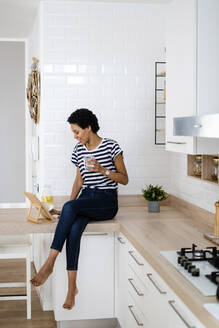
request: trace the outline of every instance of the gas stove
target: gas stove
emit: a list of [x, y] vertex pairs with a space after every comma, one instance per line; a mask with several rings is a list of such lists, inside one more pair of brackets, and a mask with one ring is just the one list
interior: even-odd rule
[[190, 248], [182, 248], [178, 251], [163, 251], [159, 253], [163, 256], [188, 280], [205, 296], [216, 296], [217, 287], [219, 284], [219, 249], [216, 247], [206, 247], [206, 249], [197, 249], [197, 245], [193, 244]]

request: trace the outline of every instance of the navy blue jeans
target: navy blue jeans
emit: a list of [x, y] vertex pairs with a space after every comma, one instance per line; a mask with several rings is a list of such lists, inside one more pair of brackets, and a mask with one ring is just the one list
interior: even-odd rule
[[78, 261], [80, 249], [80, 245], [81, 237], [86, 226], [91, 221], [100, 221], [112, 219], [117, 215], [118, 207], [117, 190], [107, 189], [102, 190], [95, 188], [84, 188], [77, 199], [66, 202], [62, 209], [59, 221], [57, 225], [53, 241], [50, 247], [61, 252], [66, 239], [66, 248], [67, 270], [78, 270]]

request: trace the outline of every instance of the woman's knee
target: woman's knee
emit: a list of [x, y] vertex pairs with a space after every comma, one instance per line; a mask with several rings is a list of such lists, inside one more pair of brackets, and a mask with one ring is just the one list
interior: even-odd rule
[[73, 201], [67, 201], [64, 205], [63, 204], [62, 213], [60, 214], [65, 215], [69, 213], [74, 213], [75, 209], [74, 201], [72, 200]]

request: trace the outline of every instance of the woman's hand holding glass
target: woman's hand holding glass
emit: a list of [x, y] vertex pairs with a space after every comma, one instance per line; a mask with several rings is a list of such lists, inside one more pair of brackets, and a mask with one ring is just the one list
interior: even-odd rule
[[98, 161], [93, 158], [89, 159], [86, 163], [86, 167], [89, 171], [93, 172], [97, 172], [102, 173], [104, 172], [104, 167], [102, 167]]

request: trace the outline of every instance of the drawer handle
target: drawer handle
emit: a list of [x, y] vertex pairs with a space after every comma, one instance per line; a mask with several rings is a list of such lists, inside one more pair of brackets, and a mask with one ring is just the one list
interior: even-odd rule
[[200, 124], [196, 124], [192, 127], [197, 128], [201, 128], [203, 126]]
[[89, 236], [97, 236], [108, 235], [108, 233], [85, 233], [82, 235]]
[[188, 324], [188, 323], [179, 312], [174, 305], [175, 301], [173, 300], [169, 300], [168, 302], [169, 304], [176, 313], [184, 323], [186, 326], [186, 327], [191, 328], [197, 328], [194, 326], [192, 326]]
[[122, 239], [121, 237], [117, 237], [118, 241], [122, 244], [126, 244], [125, 243]]
[[134, 306], [130, 305], [128, 307], [137, 324], [139, 326], [143, 326], [143, 323], [140, 323], [136, 317], [132, 309], [133, 307]]
[[144, 264], [139, 262], [134, 256], [133, 253], [133, 251], [129, 251], [129, 253], [131, 256], [139, 266], [143, 266]]
[[177, 142], [171, 141], [167, 141], [167, 143], [176, 144], [186, 144], [186, 142]]
[[147, 274], [147, 275], [149, 279], [160, 293], [161, 294], [167, 294], [167, 292], [166, 291], [162, 291], [154, 281], [152, 278], [152, 274]]
[[135, 286], [133, 282], [133, 280], [134, 279], [130, 278], [128, 280], [134, 289], [138, 296], [144, 296], [144, 294], [139, 292]]

